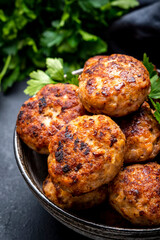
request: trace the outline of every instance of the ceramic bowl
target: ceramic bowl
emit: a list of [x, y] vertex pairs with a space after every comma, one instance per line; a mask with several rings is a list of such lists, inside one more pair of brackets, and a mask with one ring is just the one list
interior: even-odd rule
[[79, 212], [65, 211], [58, 207], [45, 197], [42, 190], [42, 184], [47, 175], [47, 155], [41, 155], [30, 149], [23, 143], [15, 131], [14, 136], [14, 147], [15, 155], [17, 162], [18, 166], [23, 177], [26, 182], [31, 190], [38, 199], [43, 207], [54, 217], [63, 224], [77, 232], [82, 234], [93, 239], [129, 239], [150, 239], [148, 240], [156, 239], [160, 239], [160, 228], [136, 228], [125, 220], [109, 206], [108, 206], [107, 202], [100, 205], [100, 206], [87, 210]]
[[[14, 147], [15, 155], [19, 169], [24, 179], [33, 193], [38, 199], [43, 207], [55, 218], [62, 223], [73, 230], [92, 239], [116, 239], [120, 240], [124, 239], [131, 240], [135, 239], [140, 240], [138, 239], [150, 240], [154, 239], [159, 240], [160, 238], [160, 228], [139, 228], [132, 225], [127, 221], [125, 220], [116, 212], [106, 202], [97, 207], [87, 210], [78, 212], [68, 211], [63, 210], [54, 204], [48, 199], [44, 196], [42, 189], [42, 184], [48, 174], [47, 167], [47, 155], [41, 155], [26, 146], [21, 140], [15, 130], [14, 135]], [[73, 72], [73, 74], [79, 74], [82, 72], [82, 68]]]

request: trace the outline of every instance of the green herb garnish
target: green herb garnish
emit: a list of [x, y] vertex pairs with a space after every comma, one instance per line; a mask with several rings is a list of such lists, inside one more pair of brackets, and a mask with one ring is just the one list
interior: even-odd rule
[[7, 88], [12, 86], [14, 82], [20, 81], [25, 79], [32, 70], [45, 68], [45, 59], [59, 56], [64, 59], [66, 72], [81, 68], [83, 64], [89, 57], [100, 54], [106, 53], [108, 47], [106, 35], [109, 27], [115, 18], [116, 19], [127, 13], [131, 9], [138, 6], [139, 4], [138, 0], [60, 0], [56, 1], [44, 0], [17, 0], [13, 1], [1, 1], [0, 18], [0, 81], [1, 89], [4, 93], [7, 89]]
[[160, 79], [156, 70], [155, 71], [155, 66], [150, 62], [149, 61], [149, 57], [147, 57], [146, 53], [144, 53], [143, 58], [143, 63], [144, 65], [147, 69], [149, 73], [150, 77], [151, 85], [151, 90], [148, 97], [149, 97], [150, 100], [155, 109], [154, 115], [157, 121], [160, 123], [160, 103], [158, 102], [156, 102], [152, 99], [159, 99], [160, 97]]
[[27, 87], [24, 91], [24, 93], [29, 95], [32, 96], [38, 92], [42, 87], [48, 84], [65, 83], [69, 82], [67, 83], [73, 84], [78, 86], [78, 75], [71, 75], [73, 74], [69, 72], [64, 75], [64, 72], [63, 59], [59, 58], [47, 58], [46, 61], [47, 70], [45, 71], [39, 70], [31, 72], [29, 76], [30, 76], [31, 80], [27, 81], [28, 86]]

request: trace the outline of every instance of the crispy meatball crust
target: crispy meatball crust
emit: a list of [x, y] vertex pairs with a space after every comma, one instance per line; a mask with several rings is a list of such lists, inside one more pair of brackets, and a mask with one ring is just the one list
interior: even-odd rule
[[52, 137], [66, 124], [77, 117], [85, 114], [85, 110], [80, 101], [78, 95], [78, 89], [75, 85], [67, 84], [61, 84], [52, 84], [44, 86], [36, 95], [25, 102], [22, 106], [18, 115], [17, 120], [16, 128], [17, 132], [21, 138], [29, 147], [38, 152], [42, 154], [49, 154], [48, 147], [49, 143]]
[[109, 184], [109, 200], [111, 204], [124, 218], [128, 219], [131, 223], [145, 226], [160, 225], [160, 165], [154, 162], [155, 163], [149, 163], [144, 165], [138, 164], [132, 165], [127, 167], [118, 174], [111, 184]]
[[82, 102], [84, 106], [89, 112], [96, 113], [103, 113], [113, 117], [118, 117], [126, 115], [137, 110], [144, 101], [150, 90], [150, 80], [148, 71], [142, 63], [133, 57], [119, 54], [114, 54], [110, 56], [96, 56], [91, 58], [86, 62], [84, 67], [83, 72], [79, 77], [79, 95]]
[[160, 150], [160, 126], [158, 122], [156, 120], [148, 103], [146, 102], [145, 101], [138, 111], [125, 117], [120, 120], [119, 119], [119, 124], [122, 130], [126, 137], [126, 150], [124, 160], [125, 163], [136, 163], [149, 160], [155, 158], [159, 152]]
[[103, 202], [104, 202], [108, 194], [107, 185], [104, 185], [91, 192], [78, 196], [73, 196], [68, 192], [62, 190], [58, 185], [53, 183], [51, 178], [48, 176], [43, 183], [43, 191], [46, 197], [51, 201], [61, 208], [66, 209], [73, 209], [77, 210], [86, 209], [90, 208]]
[[116, 123], [108, 117], [104, 115], [96, 115], [94, 116], [85, 116], [79, 117], [65, 126], [53, 137], [49, 147], [50, 154], [48, 158], [48, 171], [54, 182], [58, 184], [62, 189], [69, 192], [74, 195], [79, 195], [93, 190], [104, 184], [106, 184], [112, 180], [118, 172], [123, 164], [125, 141], [125, 137], [124, 135]]

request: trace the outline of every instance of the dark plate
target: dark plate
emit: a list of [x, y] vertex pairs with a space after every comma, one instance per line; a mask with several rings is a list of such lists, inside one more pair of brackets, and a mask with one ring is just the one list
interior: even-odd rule
[[42, 184], [47, 175], [47, 156], [38, 154], [34, 151], [30, 149], [21, 141], [15, 130], [14, 137], [14, 148], [18, 166], [22, 175], [29, 187], [38, 199], [44, 208], [59, 221], [68, 227], [80, 233], [93, 239], [132, 239], [160, 239], [160, 228], [137, 228], [126, 221], [107, 204], [107, 202], [97, 207], [93, 208], [89, 210], [78, 212], [65, 211], [58, 207], [47, 199], [43, 193], [42, 188]]

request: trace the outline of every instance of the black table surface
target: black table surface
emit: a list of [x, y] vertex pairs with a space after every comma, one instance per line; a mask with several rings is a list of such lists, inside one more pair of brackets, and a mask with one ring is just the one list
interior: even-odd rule
[[43, 239], [48, 240], [52, 239], [57, 240], [71, 239], [78, 240], [82, 239], [86, 240], [89, 239], [69, 229], [60, 223], [45, 210], [41, 206], [38, 201], [29, 189], [20, 173], [18, 168], [16, 162], [13, 149], [13, 134], [15, 126], [16, 118], [19, 110], [24, 101], [29, 98], [23, 92], [26, 86], [25, 80], [24, 82], [16, 83], [5, 95], [0, 92], [0, 163], [1, 161], [0, 168], [0, 239], [3, 240], [18, 240], [16, 239], [31, 240], [29, 239], [39, 240]]

